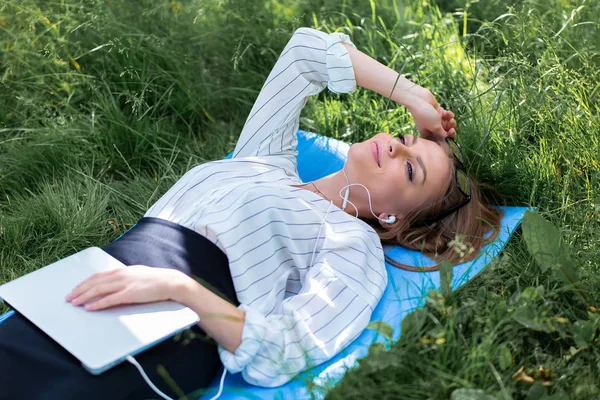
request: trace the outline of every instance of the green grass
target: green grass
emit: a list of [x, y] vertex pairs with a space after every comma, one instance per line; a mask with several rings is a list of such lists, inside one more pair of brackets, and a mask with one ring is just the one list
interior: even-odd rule
[[[430, 1], [404, 0], [358, 1], [307, 0], [303, 1], [214, 0], [192, 1], [55, 1], [5, 0], [0, 8], [0, 282], [7, 281], [90, 245], [104, 245], [119, 236], [191, 166], [222, 157], [231, 150], [263, 81], [295, 28], [302, 26], [347, 32], [362, 50], [434, 92], [442, 104], [457, 112], [459, 138], [467, 153], [469, 171], [494, 186], [509, 204], [534, 206], [560, 230], [587, 301], [529, 252], [523, 234], [515, 235], [500, 258], [466, 287], [445, 298], [434, 293], [423, 310], [412, 314], [402, 327], [402, 338], [386, 353], [378, 346], [329, 394], [329, 398], [440, 399], [490, 398], [495, 399], [600, 399], [600, 346], [598, 342], [600, 295], [600, 115], [600, 4], [590, 0]], [[349, 141], [360, 141], [379, 131], [414, 132], [410, 117], [403, 109], [362, 89], [350, 96], [322, 94], [308, 102], [300, 127]], [[522, 365], [536, 384], [512, 377]]]

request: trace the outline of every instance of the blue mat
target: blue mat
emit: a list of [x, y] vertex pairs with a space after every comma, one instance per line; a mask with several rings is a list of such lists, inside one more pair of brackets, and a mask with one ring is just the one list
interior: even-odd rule
[[[223, 393], [219, 399], [311, 399], [324, 397], [324, 391], [319, 387], [330, 387], [339, 381], [347, 369], [356, 365], [356, 360], [367, 355], [369, 346], [384, 339], [379, 333], [371, 329], [366, 329], [358, 338], [333, 359], [301, 374], [295, 379], [285, 385], [275, 388], [262, 388], [250, 385], [244, 382], [240, 374], [227, 374]], [[389, 278], [389, 284], [372, 316], [371, 321], [384, 321], [394, 328], [393, 336], [395, 340], [399, 338], [401, 321], [408, 313], [424, 304], [428, 291], [434, 289], [440, 290], [440, 279], [439, 272], [420, 273], [401, 270], [386, 264]], [[349, 145], [333, 139], [298, 130], [298, 163], [299, 175], [304, 182], [311, 181], [339, 170], [343, 167]], [[527, 207], [506, 207], [501, 232], [496, 240], [484, 248], [479, 258], [473, 261], [456, 266], [453, 270], [452, 290], [460, 287], [477, 274], [496, 256], [500, 253], [521, 221]], [[385, 250], [391, 257], [407, 265], [432, 265], [433, 262], [418, 252], [394, 246]], [[214, 384], [200, 399], [208, 399], [216, 393], [218, 385]], [[0, 317], [0, 323], [12, 314], [8, 313]]]

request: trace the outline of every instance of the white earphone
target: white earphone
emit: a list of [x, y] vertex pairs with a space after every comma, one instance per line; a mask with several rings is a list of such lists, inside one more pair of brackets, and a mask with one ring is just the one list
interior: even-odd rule
[[[342, 170], [345, 176], [347, 183], [347, 185], [340, 190], [339, 195], [343, 198], [342, 209], [344, 211], [346, 207], [349, 202], [354, 208], [356, 212], [356, 217], [358, 217], [358, 210], [356, 206], [351, 202], [349, 200], [350, 186], [359, 186], [365, 189], [367, 192], [369, 204], [369, 208], [372, 215], [377, 219], [384, 223], [391, 224], [397, 221], [395, 215], [391, 215], [386, 219], [382, 219], [375, 215], [372, 209], [370, 193], [368, 189], [363, 185], [358, 183], [350, 184], [344, 168]], [[344, 195], [341, 195], [341, 191], [346, 189]]]
[[386, 223], [391, 224], [397, 221], [395, 215], [391, 215], [386, 219], [379, 219], [383, 222]]

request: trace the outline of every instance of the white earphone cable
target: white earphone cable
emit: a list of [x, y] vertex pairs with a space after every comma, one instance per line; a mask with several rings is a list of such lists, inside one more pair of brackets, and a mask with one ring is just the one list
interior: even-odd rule
[[[367, 193], [369, 205], [369, 209], [372, 215], [377, 219], [383, 222], [387, 223], [391, 223], [395, 222], [396, 218], [393, 214], [387, 219], [383, 219], [376, 216], [372, 209], [372, 205], [370, 192], [366, 186], [362, 184], [358, 183], [354, 183], [350, 184], [344, 168], [343, 167], [342, 172], [343, 172], [347, 182], [346, 186], [342, 187], [339, 192], [339, 195], [344, 201], [342, 205], [342, 210], [345, 210], [346, 206], [346, 202], [350, 204], [354, 207], [355, 211], [355, 217], [359, 218], [358, 217], [358, 209], [353, 203], [348, 200], [349, 194], [349, 188], [352, 186], [359, 186], [365, 189]], [[342, 195], [342, 190], [346, 189], [345, 195]]]
[[220, 380], [219, 389], [216, 395], [211, 398], [210, 400], [215, 400], [219, 398], [223, 391], [225, 377], [227, 373], [227, 369], [225, 368], [224, 367], [223, 373]]
[[313, 251], [311, 259], [310, 266], [311, 268], [313, 265], [314, 259], [318, 243], [318, 242], [320, 238], [323, 226], [333, 205], [334, 204], [331, 200], [325, 216], [323, 219], [321, 224], [319, 230]]
[[151, 389], [157, 394], [161, 397], [166, 400], [173, 400], [172, 398], [168, 396], [157, 388], [151, 381], [145, 372], [142, 367], [133, 356], [129, 355], [126, 358], [126, 360], [135, 366], [138, 370], [143, 378]]
[[[350, 203], [353, 207], [355, 211], [355, 217], [358, 218], [358, 210], [354, 203], [350, 201], [349, 200], [349, 196], [350, 192], [349, 188], [350, 182], [349, 184], [349, 179], [345, 171], [345, 166], [342, 170], [342, 171], [345, 177], [347, 184], [346, 186], [342, 187], [342, 188], [339, 192], [340, 197], [344, 198], [343, 199], [342, 207], [342, 211], [346, 209], [348, 203]], [[341, 194], [341, 193], [345, 188], [347, 190], [346, 191], [343, 197]]]
[[[174, 400], [158, 389], [151, 381], [145, 372], [142, 367], [133, 356], [129, 355], [125, 359], [137, 368], [143, 378], [151, 389], [157, 394], [165, 400]], [[227, 368], [224, 368], [220, 381], [219, 389], [216, 395], [209, 400], [215, 400], [219, 398], [223, 391], [224, 384], [224, 380], [227, 372]]]

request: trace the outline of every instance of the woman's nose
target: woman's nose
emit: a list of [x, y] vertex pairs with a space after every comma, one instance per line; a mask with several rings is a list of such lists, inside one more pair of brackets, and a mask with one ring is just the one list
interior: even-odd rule
[[407, 158], [412, 158], [412, 149], [402, 143], [400, 139], [394, 138], [388, 145], [388, 150], [390, 157], [403, 156]]

